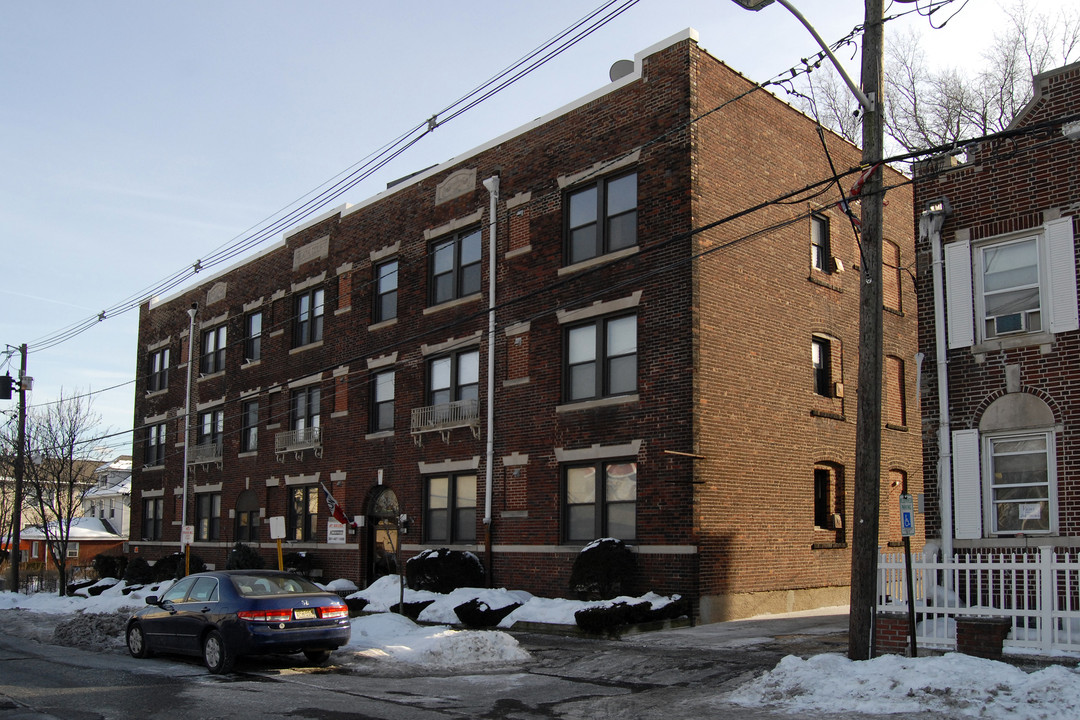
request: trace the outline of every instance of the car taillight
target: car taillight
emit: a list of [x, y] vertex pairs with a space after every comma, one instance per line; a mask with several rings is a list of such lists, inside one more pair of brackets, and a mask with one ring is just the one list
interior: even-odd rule
[[289, 622], [292, 618], [292, 609], [280, 609], [278, 610], [240, 611], [237, 614], [240, 619], [256, 622]]
[[320, 618], [325, 619], [333, 619], [348, 618], [348, 611], [347, 607], [339, 606], [327, 606], [318, 608]]

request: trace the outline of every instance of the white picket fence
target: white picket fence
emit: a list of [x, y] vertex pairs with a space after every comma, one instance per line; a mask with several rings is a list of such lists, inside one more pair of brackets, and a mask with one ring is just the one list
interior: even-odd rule
[[[1080, 552], [1073, 549], [1042, 547], [1001, 552], [980, 551], [946, 560], [926, 559], [919, 553], [912, 553], [912, 564], [916, 620], [916, 640], [920, 646], [950, 649], [956, 648], [956, 617], [1006, 617], [1012, 621], [1012, 631], [1005, 642], [1005, 648], [1025, 648], [1043, 652], [1059, 650], [1080, 651]], [[904, 554], [892, 553], [879, 556], [877, 610], [889, 612], [907, 612], [907, 588]]]

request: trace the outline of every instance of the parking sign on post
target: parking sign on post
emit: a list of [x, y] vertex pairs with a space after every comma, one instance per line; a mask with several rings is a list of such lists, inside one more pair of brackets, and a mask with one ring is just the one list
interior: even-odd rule
[[909, 537], [914, 536], [915, 532], [914, 519], [914, 505], [913, 496], [909, 494], [902, 494], [899, 499], [900, 507], [901, 531], [902, 537]]

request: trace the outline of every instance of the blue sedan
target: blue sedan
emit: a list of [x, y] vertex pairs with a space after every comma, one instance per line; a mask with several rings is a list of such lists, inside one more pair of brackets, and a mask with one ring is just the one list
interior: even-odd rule
[[339, 597], [294, 574], [268, 570], [230, 570], [194, 574], [178, 580], [160, 597], [146, 597], [147, 605], [134, 613], [127, 622], [126, 641], [130, 654], [140, 659], [156, 652], [176, 653], [200, 656], [211, 673], [228, 673], [239, 656], [275, 653], [303, 653], [312, 664], [326, 664], [333, 650], [349, 642], [351, 631], [348, 609]]

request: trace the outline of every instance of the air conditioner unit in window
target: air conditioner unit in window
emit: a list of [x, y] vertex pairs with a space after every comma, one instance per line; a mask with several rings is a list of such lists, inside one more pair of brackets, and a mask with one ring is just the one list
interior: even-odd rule
[[1014, 333], [1023, 332], [1027, 330], [1026, 313], [1016, 313], [1008, 315], [998, 316], [993, 318], [994, 324], [995, 335], [1002, 335]]

